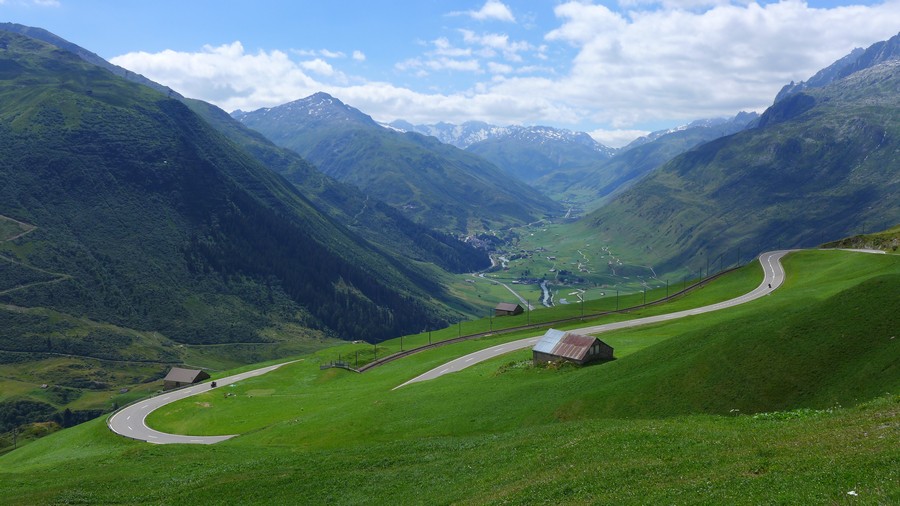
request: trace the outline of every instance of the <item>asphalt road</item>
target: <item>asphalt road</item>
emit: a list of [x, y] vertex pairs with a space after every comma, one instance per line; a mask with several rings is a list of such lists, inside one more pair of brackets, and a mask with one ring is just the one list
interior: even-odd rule
[[[112, 431], [120, 435], [130, 438], [158, 444], [213, 444], [236, 436], [237, 435], [205, 436], [190, 436], [170, 434], [151, 429], [146, 424], [146, 418], [153, 411], [163, 406], [181, 399], [211, 390], [211, 380], [188, 387], [163, 393], [157, 396], [124, 407], [109, 418], [107, 424]], [[218, 385], [216, 389], [224, 387], [242, 380], [264, 374], [292, 362], [288, 362], [254, 370], [215, 380]]]
[[[779, 287], [784, 282], [785, 272], [779, 260], [791, 250], [765, 252], [758, 258], [764, 270], [764, 278], [760, 285], [750, 292], [739, 297], [707, 306], [666, 314], [607, 324], [574, 329], [570, 331], [582, 334], [592, 335], [615, 330], [671, 320], [719, 310], [739, 305], [767, 295]], [[491, 359], [506, 353], [534, 346], [543, 335], [510, 342], [475, 352], [456, 359], [420, 375], [400, 385], [396, 389], [413, 383], [435, 379], [445, 374], [456, 372], [486, 360]]]

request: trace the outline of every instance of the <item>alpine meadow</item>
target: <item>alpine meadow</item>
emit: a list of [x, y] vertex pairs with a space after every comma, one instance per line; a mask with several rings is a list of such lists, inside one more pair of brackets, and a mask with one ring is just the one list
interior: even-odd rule
[[[900, 487], [900, 35], [872, 39], [900, 15], [891, 2], [837, 6], [791, 2], [680, 6], [486, 0], [482, 3], [304, 6], [273, 3], [253, 12], [222, 4], [217, 22], [200, 28], [201, 5], [87, 5], [0, 0], [0, 12], [47, 27], [0, 21], [0, 501], [10, 504], [509, 504], [899, 504]], [[743, 29], [764, 19], [775, 52]], [[836, 59], [809, 72], [817, 50]], [[871, 12], [873, 25], [858, 30], [857, 17]], [[683, 68], [656, 57], [677, 52]], [[677, 39], [665, 27], [683, 23]], [[87, 14], [99, 27], [85, 32]]]

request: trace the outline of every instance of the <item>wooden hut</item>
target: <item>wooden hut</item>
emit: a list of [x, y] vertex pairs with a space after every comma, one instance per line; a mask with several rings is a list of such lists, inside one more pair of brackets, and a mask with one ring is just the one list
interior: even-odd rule
[[613, 360], [613, 348], [597, 338], [553, 329], [549, 329], [533, 348], [533, 360], [535, 364], [563, 361], [567, 361], [582, 365], [597, 361]]
[[164, 390], [172, 389], [196, 383], [210, 378], [209, 374], [201, 370], [196, 370], [173, 367], [168, 373], [164, 379]]
[[524, 312], [524, 308], [520, 304], [506, 303], [500, 303], [494, 308], [495, 316], [512, 316], [521, 314]]

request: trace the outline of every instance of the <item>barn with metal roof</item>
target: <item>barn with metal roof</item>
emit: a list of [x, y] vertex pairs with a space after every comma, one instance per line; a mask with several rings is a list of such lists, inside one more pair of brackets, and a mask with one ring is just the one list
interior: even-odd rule
[[560, 360], [567, 361], [582, 365], [592, 362], [613, 359], [613, 348], [597, 338], [554, 329], [549, 329], [533, 348], [533, 360], [535, 364], [555, 362]]
[[173, 367], [168, 373], [164, 379], [164, 389], [166, 390], [188, 385], [202, 381], [210, 378], [209, 374], [201, 370], [185, 369], [183, 368]]

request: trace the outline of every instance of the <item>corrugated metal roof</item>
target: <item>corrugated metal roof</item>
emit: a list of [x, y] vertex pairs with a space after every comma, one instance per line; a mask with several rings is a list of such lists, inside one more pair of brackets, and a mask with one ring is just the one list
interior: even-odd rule
[[549, 329], [539, 341], [534, 346], [533, 350], [544, 353], [551, 354], [553, 350], [558, 343], [564, 336], [567, 332], [553, 329]]
[[590, 348], [597, 338], [570, 333], [566, 333], [553, 350], [553, 354], [558, 356], [575, 360], [582, 360], [587, 354]]
[[518, 304], [508, 303], [498, 303], [495, 309], [497, 310], [504, 311], [514, 311], [519, 307]]
[[545, 334], [535, 345], [533, 349], [535, 351], [575, 360], [582, 360], [586, 355], [596, 340], [594, 337], [581, 335], [554, 329], [549, 329]]

